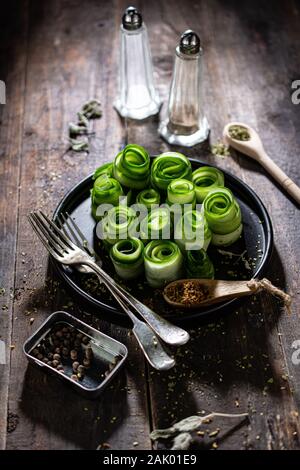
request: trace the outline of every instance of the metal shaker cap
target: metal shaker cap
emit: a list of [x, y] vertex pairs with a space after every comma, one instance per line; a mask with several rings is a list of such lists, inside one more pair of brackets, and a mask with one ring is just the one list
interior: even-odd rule
[[193, 31], [191, 30], [187, 30], [181, 35], [179, 47], [180, 49], [180, 53], [193, 55], [194, 54], [198, 54], [200, 50], [200, 40], [199, 36]]
[[122, 18], [122, 24], [125, 30], [135, 30], [139, 29], [142, 25], [143, 21], [142, 16], [135, 7], [131, 6], [126, 9], [124, 14]]

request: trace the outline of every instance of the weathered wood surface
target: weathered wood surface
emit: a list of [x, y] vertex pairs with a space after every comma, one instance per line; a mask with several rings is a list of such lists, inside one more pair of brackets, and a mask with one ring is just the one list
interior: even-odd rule
[[[199, 443], [209, 447], [216, 441], [220, 449], [299, 449], [300, 367], [291, 362], [293, 340], [300, 339], [299, 312], [299, 211], [257, 164], [240, 155], [222, 159], [211, 156], [205, 147], [197, 147], [184, 153], [218, 165], [241, 177], [258, 193], [270, 212], [275, 230], [275, 248], [268, 275], [274, 283], [294, 293], [293, 313], [289, 317], [269, 295], [258, 296], [235, 311], [209, 324], [191, 326], [192, 340], [177, 353], [177, 368], [165, 374], [149, 371], [133, 339], [126, 330], [88, 316], [84, 317], [127, 344], [131, 353], [126, 373], [97, 403], [84, 400], [27, 365], [21, 349], [24, 340], [50, 312], [67, 304], [69, 300], [61, 287], [54, 284], [45, 252], [28, 225], [26, 215], [32, 208], [43, 207], [50, 213], [65, 192], [100, 163], [110, 158], [127, 142], [138, 142], [154, 154], [169, 148], [157, 135], [157, 117], [142, 123], [122, 122], [112, 108], [116, 87], [118, 22], [126, 1], [99, 2], [56, 1], [42, 2], [30, 1], [13, 4], [13, 14], [2, 27], [0, 78], [7, 80], [8, 98], [7, 106], [0, 106], [1, 224], [1, 285], [6, 288], [7, 299], [1, 296], [1, 303], [9, 306], [0, 316], [1, 339], [12, 346], [10, 364], [0, 366], [0, 446], [12, 449], [95, 448], [106, 441], [114, 449], [131, 449], [136, 441], [139, 448], [150, 448], [149, 432], [152, 426], [161, 427], [192, 414], [212, 411], [233, 412], [250, 411], [250, 421], [233, 430], [233, 423], [215, 420], [206, 429], [222, 428], [217, 438], [199, 437]], [[258, 129], [269, 155], [299, 184], [300, 118], [299, 106], [293, 105], [290, 98], [290, 82], [299, 76], [299, 3], [288, 1], [253, 1], [237, 5], [232, 1], [187, 2], [154, 0], [138, 2], [148, 26], [156, 78], [162, 98], [166, 101], [172, 70], [173, 52], [180, 33], [190, 27], [200, 32], [205, 50], [206, 74], [206, 105], [213, 143], [220, 137], [224, 124], [232, 119], [243, 120]], [[91, 96], [99, 97], [103, 104], [103, 118], [94, 123], [96, 134], [90, 155], [65, 153], [68, 122], [73, 119], [80, 105]], [[7, 408], [19, 417], [19, 423], [12, 433], [5, 434]], [[81, 316], [82, 312], [70, 305], [69, 310]], [[10, 287], [15, 294], [15, 300], [9, 298]]]

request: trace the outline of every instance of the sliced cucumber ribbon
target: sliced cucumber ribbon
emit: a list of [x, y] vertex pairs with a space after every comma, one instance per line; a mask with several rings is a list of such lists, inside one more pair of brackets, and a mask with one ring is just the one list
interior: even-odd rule
[[203, 166], [195, 170], [192, 175], [192, 180], [195, 185], [195, 190], [197, 202], [202, 203], [208, 193], [213, 189], [217, 187], [224, 187], [224, 176], [222, 172], [216, 168], [207, 166]]
[[100, 176], [104, 174], [109, 175], [107, 176], [112, 177], [113, 175], [113, 163], [106, 163], [101, 166], [97, 168], [94, 172], [93, 176], [93, 180], [95, 180]]
[[187, 204], [191, 204], [194, 209], [196, 202], [195, 186], [193, 182], [185, 179], [178, 179], [170, 182], [167, 189], [167, 202], [169, 205], [176, 204], [180, 204], [182, 205]]
[[212, 234], [205, 217], [203, 213], [196, 210], [191, 210], [183, 212], [184, 213], [177, 223], [175, 228], [174, 235], [175, 242], [177, 243], [183, 253], [186, 250], [197, 250], [202, 249], [206, 250], [212, 238]]
[[144, 256], [143, 258], [144, 245], [142, 241], [136, 238], [132, 238], [130, 239], [117, 241], [110, 249], [110, 257], [117, 273], [121, 278], [128, 280], [136, 278], [143, 274], [144, 268]]
[[104, 173], [97, 177], [94, 183], [93, 187], [91, 191], [92, 207], [92, 215], [96, 220], [100, 220], [101, 216], [97, 214], [97, 210], [99, 206], [103, 204], [107, 204], [117, 206], [120, 202], [120, 197], [124, 195], [123, 190], [119, 182], [113, 178]]
[[145, 205], [148, 210], [152, 207], [150, 206], [159, 205], [160, 203], [160, 195], [158, 191], [153, 188], [148, 188], [138, 193], [136, 200], [137, 203]]
[[240, 236], [242, 232], [242, 219], [240, 207], [229, 188], [216, 188], [207, 195], [203, 203], [205, 217], [212, 232], [212, 244], [220, 246], [221, 245], [229, 245], [235, 242]]
[[97, 234], [98, 238], [102, 240], [107, 244], [111, 245], [115, 244], [119, 240], [125, 240], [131, 237], [135, 232], [135, 228], [136, 212], [129, 207], [120, 205], [112, 208], [108, 212], [106, 216], [101, 220], [97, 226]]
[[151, 184], [156, 190], [166, 192], [169, 184], [172, 180], [177, 179], [183, 179], [192, 180], [192, 169], [190, 161], [182, 154], [177, 152], [167, 152], [162, 154], [155, 158], [152, 164], [151, 171]]
[[202, 250], [194, 250], [186, 252], [185, 263], [185, 267], [189, 278], [210, 279], [214, 279], [214, 268], [213, 264], [205, 250], [201, 249]]
[[160, 207], [151, 210], [147, 216], [141, 221], [140, 228], [140, 238], [145, 241], [163, 239], [170, 239], [172, 236], [172, 224], [170, 212], [168, 207]]
[[154, 240], [146, 245], [144, 253], [145, 274], [147, 281], [151, 287], [158, 288], [156, 287], [161, 287], [167, 283], [180, 278], [182, 276], [183, 258], [182, 254], [178, 246], [174, 242], [167, 240]]
[[129, 144], [122, 151], [118, 153], [114, 161], [113, 168], [113, 176], [123, 185], [132, 189], [142, 189], [148, 186], [150, 179], [150, 158], [148, 152], [141, 146], [134, 144]]

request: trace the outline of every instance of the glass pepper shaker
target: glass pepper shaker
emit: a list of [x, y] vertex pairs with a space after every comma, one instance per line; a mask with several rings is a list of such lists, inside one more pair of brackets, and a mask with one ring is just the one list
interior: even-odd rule
[[159, 124], [159, 133], [168, 143], [178, 145], [190, 147], [205, 140], [208, 136], [209, 132], [209, 126], [203, 110], [202, 83], [202, 50], [199, 37], [193, 30], [187, 30], [182, 34], [179, 45], [176, 48], [176, 53], [168, 105], [168, 115], [166, 119]]
[[114, 104], [114, 106], [121, 116], [141, 120], [158, 113], [160, 108], [161, 103], [157, 92], [154, 86], [151, 56], [146, 26], [143, 21], [141, 14], [133, 7], [128, 7], [123, 15], [120, 30], [120, 54], [119, 77], [119, 85], [118, 96]]

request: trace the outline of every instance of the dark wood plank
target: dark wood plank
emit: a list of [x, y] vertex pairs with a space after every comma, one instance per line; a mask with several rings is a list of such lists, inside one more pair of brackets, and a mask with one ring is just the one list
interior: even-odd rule
[[[40, 207], [50, 213], [66, 191], [108, 158], [112, 158], [124, 143], [124, 134], [119, 118], [111, 107], [116, 85], [116, 61], [119, 17], [111, 13], [118, 11], [115, 4], [104, 4], [92, 1], [85, 4], [84, 9], [79, 2], [56, 1], [48, 3], [32, 1], [30, 5], [30, 15], [23, 146], [21, 170], [21, 190], [20, 200], [15, 289], [24, 289], [14, 306], [13, 341], [16, 346], [12, 355], [9, 400], [9, 406], [19, 417], [19, 423], [14, 432], [8, 435], [7, 449], [57, 449], [94, 448], [106, 442], [113, 448], [131, 448], [136, 440], [143, 449], [150, 446], [144, 373], [144, 360], [133, 339], [127, 336], [127, 331], [109, 325], [103, 322], [96, 322], [99, 327], [127, 343], [131, 357], [120, 383], [114, 383], [100, 399], [94, 402], [82, 399], [39, 371], [27, 366], [22, 350], [22, 343], [46, 317], [50, 312], [63, 307], [81, 317], [85, 315], [70, 304], [71, 300], [47, 271], [47, 257], [44, 249], [33, 234], [26, 217], [30, 210]], [[87, 99], [95, 95], [103, 102], [103, 119], [93, 122], [97, 137], [92, 141], [90, 155], [65, 153], [68, 122], [76, 118], [76, 112]], [[87, 320], [96, 324], [94, 319], [89, 316]], [[45, 280], [48, 275], [49, 279], [45, 288]]]
[[0, 20], [1, 39], [0, 46], [1, 63], [0, 68], [0, 79], [6, 83], [6, 105], [0, 105], [0, 139], [2, 143], [0, 153], [0, 210], [1, 214], [0, 233], [1, 244], [0, 259], [0, 270], [1, 288], [6, 290], [0, 297], [1, 314], [0, 319], [0, 341], [5, 343], [6, 357], [0, 359], [0, 448], [5, 448], [8, 406], [8, 394], [11, 346], [12, 315], [13, 315], [12, 301], [14, 281], [14, 268], [16, 251], [17, 221], [18, 205], [20, 189], [20, 175], [19, 171], [22, 143], [24, 107], [24, 98], [26, 59], [27, 27], [27, 5], [21, 10], [16, 9], [19, 2], [13, 1], [8, 10], [4, 8]]
[[[293, 316], [282, 313], [279, 304], [267, 295], [261, 295], [235, 312], [208, 325], [192, 330], [192, 342], [179, 352], [178, 366], [168, 374], [151, 373], [150, 389], [154, 427], [164, 426], [191, 414], [213, 411], [233, 412], [250, 411], [251, 423], [221, 440], [222, 432], [226, 434], [232, 425], [216, 419], [211, 426], [220, 426], [223, 430], [218, 437], [220, 448], [229, 449], [254, 448], [299, 448], [298, 392], [299, 368], [291, 363], [292, 341], [300, 337], [297, 315], [299, 300], [295, 295]], [[297, 153], [299, 142], [295, 129], [299, 123], [299, 112], [290, 102], [290, 82], [299, 66], [299, 59], [294, 46], [297, 36], [297, 7], [280, 2], [258, 2], [236, 6], [235, 2], [194, 2], [176, 3], [175, 10], [173, 2], [141, 2], [142, 8], [147, 14], [146, 20], [157, 32], [152, 37], [152, 49], [159, 77], [162, 96], [167, 96], [172, 64], [168, 57], [173, 51], [180, 34], [187, 28], [193, 28], [200, 33], [205, 51], [206, 75], [205, 83], [206, 109], [212, 131], [211, 138], [213, 142], [220, 138], [223, 127], [228, 120], [243, 120], [258, 129], [271, 155], [299, 183], [299, 169]], [[228, 170], [245, 180], [262, 198], [270, 212], [274, 223], [276, 248], [268, 274], [274, 283], [295, 293], [298, 284], [299, 236], [296, 229], [299, 212], [257, 165], [236, 154], [232, 158], [220, 159], [207, 154], [206, 150], [199, 146], [192, 149], [181, 149], [186, 155], [198, 157]], [[155, 124], [151, 125], [153, 132], [139, 131], [140, 126], [132, 122], [129, 126], [131, 137], [137, 139], [139, 135], [153, 153], [165, 149], [155, 135]], [[210, 446], [214, 439], [205, 439], [205, 445]]]

